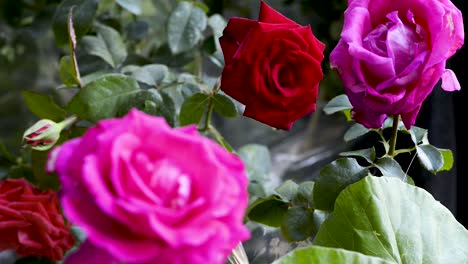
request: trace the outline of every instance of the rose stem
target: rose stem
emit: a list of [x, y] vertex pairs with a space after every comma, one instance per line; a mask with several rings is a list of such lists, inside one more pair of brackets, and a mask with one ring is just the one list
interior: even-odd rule
[[391, 157], [393, 157], [395, 150], [397, 138], [399, 121], [399, 115], [395, 115], [394, 117], [393, 115], [393, 120], [392, 133], [389, 144], [390, 144], [388, 155]]

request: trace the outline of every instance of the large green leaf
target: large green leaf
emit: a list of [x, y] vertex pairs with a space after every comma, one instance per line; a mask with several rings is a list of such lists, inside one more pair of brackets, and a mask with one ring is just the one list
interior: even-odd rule
[[135, 95], [140, 92], [139, 85], [135, 79], [119, 74], [113, 74], [111, 75], [107, 75], [91, 82], [82, 88], [72, 99], [66, 106], [66, 109], [80, 118], [95, 122], [104, 119], [123, 115], [130, 105], [129, 101], [135, 98]]
[[455, 218], [450, 211], [423, 189], [407, 184], [396, 178], [369, 176], [350, 186], [341, 193], [336, 201], [335, 210], [321, 226], [314, 240], [315, 245], [339, 248], [360, 252], [367, 255], [379, 257], [395, 263], [413, 264], [417, 263], [430, 264], [455, 264], [468, 263], [468, 232]]
[[63, 0], [57, 7], [53, 20], [53, 31], [55, 39], [57, 46], [62, 46], [69, 43], [68, 22], [70, 9], [73, 7], [73, 25], [76, 38], [78, 40], [86, 34], [90, 29], [94, 21], [94, 18], [96, 14], [98, 4], [98, 0]]
[[356, 160], [352, 158], [341, 158], [322, 168], [315, 181], [313, 197], [315, 208], [322, 210], [330, 211], [332, 210], [336, 199], [341, 191], [351, 184], [358, 181], [369, 174], [369, 172], [367, 168], [360, 166]]
[[284, 256], [274, 262], [273, 264], [391, 264], [393, 263], [380, 258], [369, 256], [356, 252], [345, 250], [344, 249], [330, 248], [318, 246], [310, 246], [308, 247], [300, 248], [296, 249]]
[[168, 35], [168, 42], [172, 53], [177, 54], [191, 49], [201, 40], [203, 36], [202, 34], [207, 25], [207, 18], [204, 11], [190, 2], [182, 1], [171, 14], [169, 18], [167, 31]]
[[28, 108], [33, 114], [42, 119], [49, 119], [58, 122], [64, 120], [67, 114], [66, 111], [56, 104], [51, 96], [26, 90], [23, 90], [22, 93], [25, 102]]

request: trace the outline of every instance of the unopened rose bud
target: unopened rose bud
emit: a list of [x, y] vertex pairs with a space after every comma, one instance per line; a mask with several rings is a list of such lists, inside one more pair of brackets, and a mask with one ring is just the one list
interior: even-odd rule
[[57, 123], [51, 120], [45, 119], [40, 120], [28, 129], [27, 129], [23, 135], [23, 139], [25, 143], [33, 148], [33, 149], [43, 151], [50, 149], [57, 142], [60, 137], [60, 133], [64, 128], [72, 123], [76, 120], [75, 115], [66, 119], [61, 122]]

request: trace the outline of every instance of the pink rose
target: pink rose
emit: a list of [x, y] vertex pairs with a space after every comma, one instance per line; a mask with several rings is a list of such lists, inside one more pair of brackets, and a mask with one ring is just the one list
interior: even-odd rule
[[445, 69], [447, 60], [464, 44], [464, 30], [462, 14], [449, 0], [349, 0], [340, 41], [330, 55], [331, 66], [337, 68], [344, 85], [345, 92], [353, 105], [353, 117], [355, 121], [369, 128], [377, 128], [381, 127], [387, 116], [400, 115], [407, 129], [414, 125], [418, 113], [423, 102], [432, 91], [437, 82], [442, 78], [442, 88], [447, 91], [460, 90], [460, 84], [451, 70]]
[[225, 63], [221, 78], [221, 90], [246, 106], [243, 115], [278, 129], [289, 130], [294, 121], [316, 110], [316, 106], [319, 84], [323, 77], [321, 63], [324, 57], [323, 53], [325, 45], [314, 36], [310, 26], [302, 26], [284, 16], [261, 1], [258, 21], [235, 17], [230, 19], [220, 39], [220, 44], [223, 52]]
[[65, 214], [73, 223], [81, 227], [87, 235], [87, 241], [77, 252], [66, 259], [66, 263], [162, 263], [173, 264], [224, 263], [233, 248], [240, 242], [249, 238], [250, 234], [243, 224], [243, 220], [248, 201], [246, 171], [241, 159], [198, 133], [195, 126], [172, 129], [163, 118], [148, 115], [133, 108], [125, 117], [105, 120], [88, 130], [82, 137], [68, 141], [52, 152], [49, 167], [58, 173], [62, 186], [59, 197]]
[[0, 251], [8, 249], [15, 249], [18, 254], [25, 256], [44, 257], [48, 259], [57, 261], [62, 259], [65, 253], [74, 246], [75, 241], [70, 232], [70, 225], [65, 222], [60, 210], [57, 198], [56, 193], [52, 191], [43, 191], [23, 179], [7, 179], [0, 182]]

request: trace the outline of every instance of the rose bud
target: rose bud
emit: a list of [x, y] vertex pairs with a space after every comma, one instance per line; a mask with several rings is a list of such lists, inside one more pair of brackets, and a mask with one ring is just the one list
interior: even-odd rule
[[73, 116], [66, 119], [61, 122], [57, 123], [51, 120], [45, 119], [40, 120], [28, 129], [27, 129], [23, 135], [23, 139], [26, 144], [31, 146], [33, 149], [43, 151], [50, 149], [57, 142], [60, 137], [60, 134], [63, 129], [75, 121], [77, 117]]

